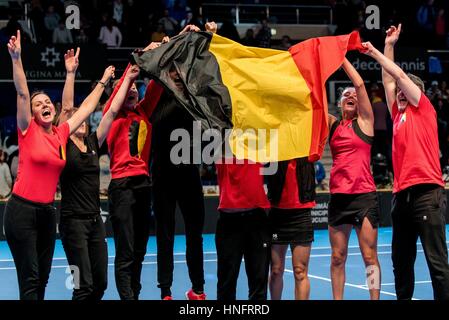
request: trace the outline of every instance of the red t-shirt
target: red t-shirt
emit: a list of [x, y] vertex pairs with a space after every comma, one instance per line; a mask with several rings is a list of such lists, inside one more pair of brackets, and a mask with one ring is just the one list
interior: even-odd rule
[[220, 164], [216, 163], [217, 174], [220, 191], [220, 197], [219, 210], [226, 209], [242, 209], [265, 208], [269, 208], [270, 204], [267, 198], [264, 187], [263, 176], [259, 173], [263, 166], [259, 163], [249, 163], [245, 160], [245, 164], [235, 164], [237, 163], [227, 164], [224, 163]]
[[52, 134], [46, 133], [43, 128], [32, 119], [28, 128], [25, 134], [18, 128], [19, 161], [18, 164], [17, 176], [12, 193], [25, 199], [35, 202], [47, 204], [53, 202], [60, 174], [64, 167], [66, 161], [65, 150], [68, 138], [70, 133], [67, 121], [59, 126], [52, 126]]
[[330, 174], [330, 194], [338, 193], [347, 194], [360, 194], [377, 191], [370, 168], [371, 154], [371, 145], [369, 141], [372, 137], [365, 135], [358, 126], [357, 122], [352, 120], [344, 120], [338, 125], [333, 134], [330, 141], [330, 147], [332, 154], [333, 162]]
[[307, 209], [312, 208], [316, 205], [315, 201], [305, 203], [301, 203], [299, 199], [299, 189], [297, 181], [296, 166], [296, 159], [291, 159], [288, 166], [284, 184], [280, 200], [276, 208], [285, 209]]
[[[152, 80], [147, 87], [145, 97], [136, 105], [135, 110], [121, 109], [113, 122], [107, 138], [107, 142], [109, 150], [111, 178], [116, 179], [133, 176], [142, 175], [149, 175], [149, 171], [148, 164], [150, 155], [151, 143], [151, 133], [152, 127], [149, 119], [156, 106], [162, 92], [163, 88]], [[116, 87], [103, 112], [106, 113], [110, 106], [111, 102], [122, 83], [123, 77]]]
[[413, 106], [409, 104], [403, 112], [400, 112], [395, 101], [392, 107], [393, 131], [393, 151], [392, 149], [394, 177], [393, 194], [416, 184], [437, 184], [444, 187], [439, 159], [439, 148], [436, 111], [427, 97], [422, 93], [417, 107]]

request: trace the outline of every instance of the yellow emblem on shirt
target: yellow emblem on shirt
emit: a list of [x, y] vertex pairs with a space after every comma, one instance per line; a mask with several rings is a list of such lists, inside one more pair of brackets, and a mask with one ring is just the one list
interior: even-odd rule
[[142, 152], [145, 145], [146, 140], [147, 136], [147, 126], [145, 122], [146, 121], [141, 120], [140, 123], [139, 127], [138, 140], [138, 154], [140, 158]]

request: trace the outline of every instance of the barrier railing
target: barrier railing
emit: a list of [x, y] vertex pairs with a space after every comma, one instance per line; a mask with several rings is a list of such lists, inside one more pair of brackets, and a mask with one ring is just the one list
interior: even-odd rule
[[216, 3], [204, 3], [199, 9], [201, 15], [209, 20], [213, 20], [217, 22], [222, 22], [226, 19], [232, 17], [235, 24], [248, 23], [257, 23], [262, 18], [266, 18], [270, 23], [289, 24], [333, 24], [333, 13], [330, 6], [318, 5], [309, 6], [303, 5], [292, 5], [238, 4]]

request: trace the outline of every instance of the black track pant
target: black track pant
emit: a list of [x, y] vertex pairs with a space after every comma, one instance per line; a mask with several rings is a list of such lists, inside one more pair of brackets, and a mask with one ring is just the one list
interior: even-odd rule
[[221, 212], [218, 220], [215, 239], [218, 259], [217, 268], [218, 283], [217, 284], [217, 300], [235, 300], [237, 283], [242, 257], [244, 258], [249, 290], [248, 296], [249, 300], [267, 300], [267, 289], [270, 259], [270, 236], [267, 215], [261, 208], [249, 211], [243, 212]]
[[20, 300], [43, 300], [51, 268], [54, 251], [56, 236], [56, 209], [51, 205], [42, 205], [26, 200], [12, 194], [5, 208], [4, 217], [4, 225], [6, 238], [13, 257], [17, 273], [20, 295]]
[[89, 218], [85, 218], [61, 217], [59, 229], [63, 246], [70, 266], [73, 274], [74, 288], [72, 300], [101, 300], [107, 287], [107, 274], [108, 262], [107, 245], [105, 241], [106, 234], [104, 224], [100, 215]]
[[158, 283], [158, 287], [161, 288], [161, 296], [170, 295], [171, 293], [170, 289], [173, 281], [173, 252], [175, 228], [175, 214], [176, 204], [177, 202], [184, 218], [186, 242], [186, 257], [190, 280], [194, 291], [203, 291], [204, 287], [203, 252], [203, 241], [202, 234], [205, 214], [204, 207], [204, 197], [198, 168], [194, 165], [184, 165], [178, 166], [170, 165], [166, 167], [155, 164], [153, 164], [154, 170], [153, 177], [154, 211], [156, 220]]
[[445, 230], [446, 193], [444, 189], [436, 185], [414, 185], [393, 195], [392, 204], [392, 215], [393, 229], [392, 252], [393, 268], [395, 279], [396, 294], [398, 299], [411, 299], [414, 291], [414, 266], [417, 250], [417, 239], [420, 238], [430, 273], [435, 299], [449, 299], [449, 269]]
[[115, 262], [115, 276], [116, 284], [119, 295], [122, 300], [138, 300], [141, 289], [141, 275], [142, 265], [146, 252], [150, 229], [151, 213], [151, 188], [147, 187], [137, 188], [134, 189], [130, 187], [124, 188], [115, 186], [115, 181], [112, 179], [109, 189], [109, 206], [111, 221], [113, 228], [116, 253]]

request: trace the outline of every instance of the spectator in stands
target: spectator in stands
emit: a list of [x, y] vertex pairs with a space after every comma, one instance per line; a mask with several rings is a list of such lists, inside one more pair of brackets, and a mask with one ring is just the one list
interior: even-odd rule
[[163, 25], [166, 35], [170, 37], [175, 35], [178, 29], [178, 25], [179, 25], [178, 21], [169, 15], [169, 10], [164, 10], [164, 16], [160, 19], [159, 19], [158, 23]]
[[9, 157], [8, 161], [12, 177], [13, 184], [16, 179], [17, 175], [18, 163], [19, 156], [18, 155], [18, 150], [16, 150], [16, 151], [10, 154]]
[[103, 113], [104, 103], [102, 103], [100, 102], [97, 106], [94, 112], [89, 116], [89, 120], [88, 124], [91, 132], [95, 132], [99, 125], [102, 118]]
[[38, 42], [42, 41], [45, 37], [45, 22], [44, 24], [45, 13], [42, 7], [41, 1], [39, 0], [33, 0], [35, 1], [31, 1], [31, 8], [29, 16], [31, 19], [33, 23], [36, 36]]
[[246, 46], [250, 46], [255, 47], [258, 45], [258, 41], [255, 39], [254, 34], [254, 30], [250, 28], [248, 29], [247, 30], [245, 36], [242, 40], [241, 43]]
[[122, 24], [123, 18], [124, 4], [123, 6], [122, 0], [114, 0], [112, 10], [112, 18], [120, 25]]
[[446, 102], [448, 102], [449, 100], [449, 89], [446, 81], [443, 80], [441, 83], [440, 89], [441, 91], [441, 99], [442, 99]]
[[99, 157], [100, 168], [100, 195], [103, 196], [107, 196], [108, 194], [108, 187], [110, 183], [111, 179], [110, 168], [110, 159], [108, 154], [104, 154]]
[[4, 199], [6, 198], [10, 195], [12, 187], [12, 179], [10, 169], [8, 165], [6, 160], [7, 158], [7, 154], [2, 150], [0, 150], [0, 199]]
[[59, 22], [61, 19], [61, 18], [58, 13], [55, 12], [54, 7], [53, 5], [50, 5], [47, 10], [44, 20], [45, 27], [47, 30], [47, 32], [53, 32], [57, 27], [58, 29]]
[[435, 101], [439, 98], [441, 98], [441, 91], [438, 86], [438, 81], [434, 80], [431, 83], [431, 87], [428, 88], [426, 92], [426, 94], [430, 101], [434, 102]]
[[57, 28], [53, 30], [53, 38], [52, 43], [55, 44], [71, 44], [73, 43], [73, 39], [70, 30], [68, 30], [65, 26], [64, 20], [60, 20]]
[[166, 34], [164, 31], [164, 25], [162, 24], [158, 24], [157, 27], [156, 31], [154, 31], [151, 35], [151, 42], [161, 42], [162, 40], [166, 35]]
[[435, 34], [434, 32], [435, 28], [436, 12], [433, 4], [435, 0], [426, 0], [426, 3], [421, 6], [420, 7], [417, 12], [417, 21], [420, 28], [421, 37], [419, 38], [427, 44], [431, 44]]
[[79, 30], [79, 34], [76, 36], [75, 40], [76, 44], [87, 44], [89, 40], [89, 39], [85, 32], [84, 28], [82, 28]]
[[268, 25], [268, 22], [266, 18], [261, 19], [261, 25], [259, 30], [257, 34], [256, 35], [256, 40], [258, 41], [259, 47], [266, 48], [270, 48], [271, 40], [271, 29]]
[[188, 25], [192, 24], [194, 25], [198, 25], [194, 19], [193, 12], [189, 10], [189, 11], [186, 12], [186, 14], [185, 18], [181, 21], [180, 26], [181, 30], [182, 29]]
[[438, 12], [438, 14], [436, 18], [435, 27], [436, 43], [439, 49], [440, 48], [445, 48], [446, 46], [446, 39], [447, 35], [446, 30], [446, 21], [445, 10], [441, 7]]
[[442, 170], [448, 165], [449, 150], [448, 149], [448, 136], [449, 132], [448, 127], [449, 122], [447, 108], [447, 104], [442, 98], [437, 98], [434, 102], [435, 109], [437, 114], [437, 119], [438, 135], [440, 154], [440, 162]]
[[177, 0], [175, 0], [173, 5], [174, 6], [170, 8], [170, 16], [177, 21], [181, 21], [185, 16], [186, 12], [186, 8], [181, 3], [181, 1]]
[[99, 37], [99, 41], [104, 44], [105, 44], [109, 47], [120, 47], [122, 42], [122, 35], [119, 29], [119, 28], [114, 25], [114, 20], [109, 18], [106, 25], [101, 28]]
[[127, 0], [123, 16], [123, 20], [122, 24], [123, 26], [123, 30], [124, 46], [131, 47], [138, 47], [142, 43], [147, 41], [149, 39], [142, 38], [141, 34], [145, 32], [142, 29], [143, 25], [143, 21], [145, 18], [145, 12], [143, 9], [143, 2], [139, 1], [131, 0]]
[[144, 98], [146, 89], [150, 81], [151, 80], [147, 77], [145, 77], [143, 78], [143, 82], [140, 86], [138, 90], [139, 92], [139, 99], [143, 99]]
[[277, 46], [273, 47], [273, 48], [281, 50], [288, 50], [291, 46], [291, 40], [289, 36], [288, 35], [284, 35], [282, 38], [281, 43]]
[[371, 93], [370, 98], [374, 116], [374, 139], [372, 147], [372, 155], [376, 155], [379, 153], [386, 157], [387, 157], [387, 119], [389, 116], [387, 107], [385, 103], [382, 99], [379, 87], [376, 83], [371, 86]]
[[326, 189], [323, 183], [324, 179], [326, 178], [326, 174], [325, 169], [321, 161], [316, 161], [315, 164], [315, 177], [317, 186], [320, 190], [324, 190]]

